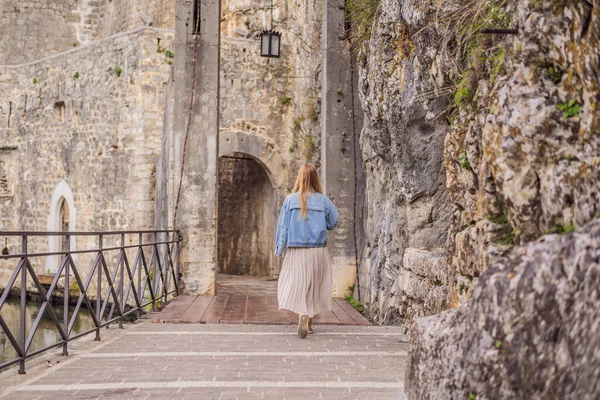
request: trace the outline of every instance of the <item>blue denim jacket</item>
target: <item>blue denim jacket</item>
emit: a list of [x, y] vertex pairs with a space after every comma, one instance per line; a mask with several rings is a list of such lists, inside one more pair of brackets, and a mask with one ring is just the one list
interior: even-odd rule
[[293, 193], [286, 198], [282, 206], [279, 217], [276, 236], [276, 248], [275, 255], [280, 256], [287, 247], [325, 247], [327, 240], [327, 230], [331, 230], [335, 228], [339, 215], [337, 210], [329, 198], [323, 194], [319, 193], [310, 194], [307, 199], [308, 216], [305, 218], [300, 215], [301, 211], [299, 193]]

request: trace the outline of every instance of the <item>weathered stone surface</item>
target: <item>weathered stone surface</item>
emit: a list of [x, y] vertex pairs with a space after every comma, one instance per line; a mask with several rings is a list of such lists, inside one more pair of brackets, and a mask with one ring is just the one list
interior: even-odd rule
[[147, 26], [172, 29], [175, 22], [174, 0], [114, 0], [108, 1], [86, 0], [3, 0], [0, 5], [0, 65], [14, 65], [32, 61], [84, 45], [109, 36]]
[[[465, 278], [470, 286], [495, 256], [501, 254], [515, 244], [522, 244], [538, 238], [549, 231], [569, 230], [589, 222], [600, 210], [599, 192], [600, 138], [596, 133], [600, 126], [598, 103], [600, 63], [597, 49], [600, 45], [600, 24], [597, 11], [598, 1], [593, 9], [583, 2], [525, 2], [509, 1], [503, 12], [510, 25], [522, 27], [520, 35], [504, 35], [488, 39], [486, 50], [478, 67], [471, 66], [467, 73], [473, 75], [471, 86], [466, 88], [473, 96], [472, 102], [462, 109], [446, 139], [445, 158], [448, 191], [457, 210], [451, 229], [447, 250], [452, 253], [450, 303], [455, 306], [470, 297], [464, 296]], [[571, 113], [560, 110], [570, 106]]]
[[600, 220], [595, 220], [573, 234], [562, 235], [550, 235], [524, 246], [514, 249], [508, 256], [498, 258], [482, 273], [471, 300], [460, 307], [435, 316], [418, 319], [412, 331], [410, 364], [407, 373], [409, 397], [417, 399], [468, 398], [471, 393], [479, 398], [500, 399], [508, 398], [535, 399], [597, 399], [600, 393], [600, 308]]
[[[161, 148], [161, 135], [166, 86], [170, 70], [169, 58], [156, 50], [158, 37], [169, 49], [173, 34], [152, 28], [137, 31], [80, 47], [70, 52], [32, 63], [0, 68], [0, 92], [3, 96], [0, 111], [0, 163], [4, 164], [8, 191], [0, 196], [0, 230], [19, 230], [36, 231], [59, 230], [49, 222], [58, 212], [53, 197], [63, 185], [70, 190], [70, 230], [87, 231], [149, 229], [153, 226], [154, 182], [156, 160]], [[31, 260], [38, 273], [54, 272], [59, 261], [38, 257]], [[28, 252], [48, 252], [51, 244], [47, 236], [29, 239]], [[72, 239], [72, 249], [92, 249], [98, 247], [97, 238], [80, 236]], [[6, 282], [16, 264], [15, 260], [2, 260], [0, 264], [0, 286]], [[76, 256], [84, 278], [91, 266], [92, 254], [80, 254]], [[21, 246], [19, 237], [7, 238], [9, 254], [19, 253]], [[119, 245], [120, 237], [113, 236], [104, 238], [104, 247]], [[126, 244], [137, 243], [137, 237], [129, 236]], [[63, 192], [57, 199], [66, 199]], [[115, 71], [118, 66], [121, 70], [119, 75]]]
[[[360, 275], [362, 300], [369, 303], [369, 313], [381, 323], [390, 323], [412, 318], [411, 308], [416, 299], [397, 291], [399, 277], [408, 275], [403, 257], [407, 248], [434, 249], [444, 245], [451, 212], [450, 203], [445, 190], [445, 174], [443, 166], [443, 152], [444, 138], [449, 128], [445, 120], [436, 117], [448, 106], [443, 98], [431, 100], [421, 95], [438, 87], [437, 81], [444, 78], [442, 65], [445, 58], [436, 47], [440, 41], [437, 32], [428, 31], [414, 37], [414, 42], [406, 39], [427, 24], [420, 1], [383, 0], [374, 24], [370, 42], [359, 57], [360, 76], [359, 93], [365, 115], [361, 144], [365, 166], [367, 199], [366, 215], [367, 253], [361, 266]], [[403, 289], [410, 290], [410, 283], [406, 282]]]

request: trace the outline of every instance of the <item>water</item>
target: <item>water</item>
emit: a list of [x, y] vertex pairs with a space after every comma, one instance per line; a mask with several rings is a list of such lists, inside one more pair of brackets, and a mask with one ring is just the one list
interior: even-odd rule
[[[57, 343], [61, 340], [60, 336], [52, 319], [46, 310], [41, 320], [29, 350], [28, 353], [48, 346]], [[20, 330], [20, 299], [8, 299], [1, 310], [0, 314], [8, 326], [12, 334], [18, 341]], [[73, 325], [71, 336], [90, 329], [94, 326], [93, 321], [86, 309], [82, 307]], [[0, 363], [14, 359], [17, 355], [4, 331], [0, 328]], [[42, 304], [28, 299], [26, 309], [26, 337], [30, 333], [33, 323], [38, 315]], [[60, 322], [63, 322], [63, 304], [59, 301], [52, 306]], [[71, 318], [74, 307], [70, 307], [69, 317]]]

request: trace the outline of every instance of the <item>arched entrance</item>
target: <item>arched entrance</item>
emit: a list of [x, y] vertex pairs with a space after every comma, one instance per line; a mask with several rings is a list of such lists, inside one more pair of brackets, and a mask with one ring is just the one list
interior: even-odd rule
[[218, 165], [218, 257], [218, 273], [234, 275], [248, 275], [260, 277], [272, 277], [279, 274], [274, 262], [274, 241], [275, 217], [274, 213], [275, 203], [275, 196], [273, 187], [263, 166], [252, 157], [243, 153], [234, 153], [219, 158]]
[[267, 282], [278, 276], [282, 261], [274, 256], [274, 238], [279, 208], [282, 199], [288, 192], [287, 166], [278, 148], [265, 137], [241, 131], [226, 131], [219, 134], [218, 180], [217, 189], [218, 202], [217, 219], [217, 246], [216, 289], [217, 293], [234, 295], [241, 294], [248, 294], [264, 291], [272, 292], [276, 287], [273, 282]]

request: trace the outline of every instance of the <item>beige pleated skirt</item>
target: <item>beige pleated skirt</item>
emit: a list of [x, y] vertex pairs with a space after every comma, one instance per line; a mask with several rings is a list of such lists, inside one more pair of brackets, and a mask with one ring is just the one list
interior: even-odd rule
[[278, 304], [280, 310], [288, 310], [298, 314], [308, 314], [310, 318], [323, 311], [332, 309], [331, 287], [332, 283], [331, 260], [327, 247], [317, 248], [287, 248], [278, 282]]

